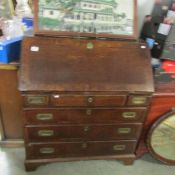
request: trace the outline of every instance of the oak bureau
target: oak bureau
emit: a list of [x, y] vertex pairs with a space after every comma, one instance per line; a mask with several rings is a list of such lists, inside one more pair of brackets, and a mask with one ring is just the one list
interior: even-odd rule
[[149, 51], [145, 44], [133, 41], [116, 41], [75, 39], [44, 37], [34, 36], [36, 37], [27, 37], [23, 40], [21, 64], [19, 75], [19, 86], [23, 99], [24, 128], [26, 155], [25, 167], [27, 171], [35, 170], [39, 166], [43, 164], [60, 161], [86, 160], [97, 159], [112, 159], [121, 160], [127, 165], [132, 164], [135, 159], [135, 152], [141, 134], [144, 121], [146, 117], [153, 91], [154, 91], [151, 65]]

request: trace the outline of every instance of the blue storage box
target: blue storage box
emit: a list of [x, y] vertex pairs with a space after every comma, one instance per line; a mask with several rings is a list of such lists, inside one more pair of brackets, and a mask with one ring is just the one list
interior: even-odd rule
[[18, 38], [14, 38], [9, 40], [0, 41], [0, 62], [3, 63], [8, 63], [13, 61], [17, 61], [20, 57], [21, 44], [22, 38], [23, 37], [16, 37]]

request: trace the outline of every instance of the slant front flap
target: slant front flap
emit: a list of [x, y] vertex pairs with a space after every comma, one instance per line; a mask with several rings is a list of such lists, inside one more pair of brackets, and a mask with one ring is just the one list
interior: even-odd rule
[[153, 86], [152, 73], [148, 51], [145, 45], [141, 45], [135, 42], [117, 41], [82, 40], [72, 39], [37, 37], [26, 37], [23, 41], [21, 64], [19, 79], [19, 89], [22, 91], [89, 91], [87, 92], [96, 91], [120, 91], [153, 92]]

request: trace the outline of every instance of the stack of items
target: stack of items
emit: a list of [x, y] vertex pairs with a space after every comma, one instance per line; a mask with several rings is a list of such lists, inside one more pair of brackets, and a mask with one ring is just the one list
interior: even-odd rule
[[[10, 1], [2, 0], [0, 3], [1, 14], [0, 23], [0, 31], [1, 29], [0, 36], [0, 62], [3, 63], [7, 63], [18, 60], [20, 56], [20, 51], [21, 41], [23, 37], [25, 31], [31, 29], [32, 27], [32, 18], [28, 18], [32, 16], [31, 11], [31, 10], [28, 5], [27, 0], [18, 0], [17, 3], [13, 4], [13, 1], [9, 0]], [[16, 4], [16, 8], [14, 10], [14, 8]]]
[[174, 70], [175, 65], [174, 61], [169, 61], [171, 60], [175, 60], [175, 44], [174, 46], [175, 40], [175, 9], [175, 1], [173, 0], [155, 0], [155, 5], [152, 14], [145, 17], [145, 23], [142, 31], [141, 38], [147, 41], [150, 47], [153, 60], [153, 62], [155, 70], [155, 79], [157, 80], [166, 81], [170, 81], [174, 79], [175, 69]]

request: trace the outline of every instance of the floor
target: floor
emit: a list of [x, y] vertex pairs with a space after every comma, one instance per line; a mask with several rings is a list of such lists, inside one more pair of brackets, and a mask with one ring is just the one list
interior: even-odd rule
[[151, 156], [147, 154], [140, 159], [136, 161], [135, 162], [133, 166], [125, 166], [119, 162], [115, 161], [104, 161], [106, 160], [98, 161], [85, 161], [73, 162], [59, 163], [55, 163], [44, 166], [39, 167], [35, 172], [26, 173], [24, 169], [23, 163], [24, 159], [24, 149], [20, 148], [16, 149], [0, 149], [0, 175], [129, 175], [167, 175], [175, 175], [175, 166], [169, 166], [161, 164], [153, 159], [152, 158]]

